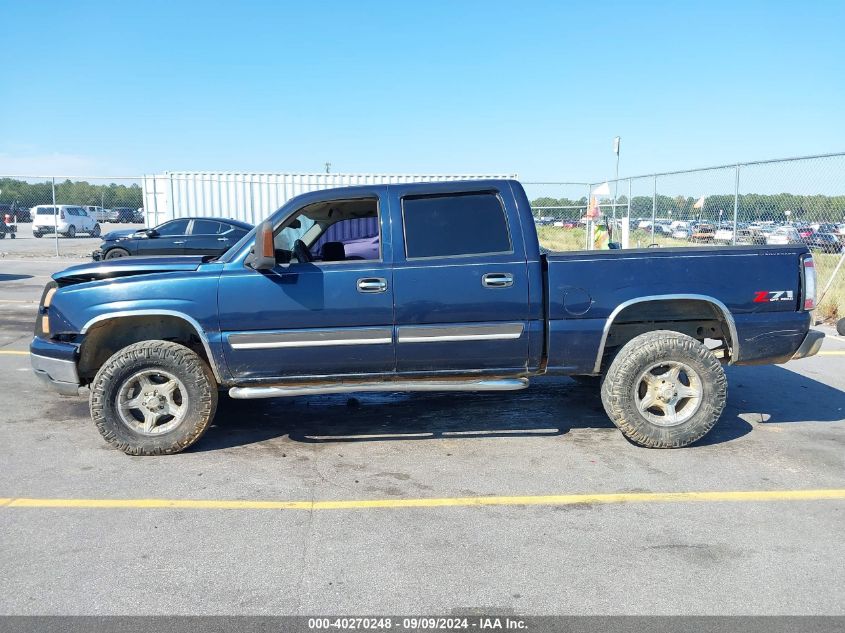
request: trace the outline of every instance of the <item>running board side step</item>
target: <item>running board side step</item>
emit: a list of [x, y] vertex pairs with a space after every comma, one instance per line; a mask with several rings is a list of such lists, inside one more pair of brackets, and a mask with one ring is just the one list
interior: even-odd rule
[[423, 391], [427, 392], [448, 391], [476, 392], [483, 391], [511, 391], [525, 389], [529, 383], [527, 378], [509, 379], [445, 380], [391, 381], [384, 381], [368, 383], [361, 382], [333, 383], [304, 385], [235, 387], [230, 388], [229, 395], [235, 399], [249, 399], [283, 397], [315, 395], [338, 393], [371, 392], [402, 392]]

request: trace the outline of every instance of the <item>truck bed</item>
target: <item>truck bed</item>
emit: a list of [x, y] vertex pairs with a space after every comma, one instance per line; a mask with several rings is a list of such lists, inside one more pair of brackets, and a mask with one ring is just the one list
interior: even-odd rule
[[[720, 320], [733, 338], [732, 363], [747, 364], [766, 359], [770, 362], [784, 362], [800, 346], [809, 324], [810, 314], [800, 310], [801, 284], [800, 257], [808, 252], [806, 246], [711, 246], [617, 250], [555, 252], [542, 255], [548, 288], [547, 310], [548, 322], [547, 350], [549, 371], [572, 373], [595, 373], [603, 355], [612, 343], [606, 340], [611, 322], [658, 320], [659, 314], [644, 310], [654, 300], [676, 300], [684, 310], [708, 306], [714, 318]], [[700, 315], [690, 311], [689, 320], [699, 319]], [[632, 306], [638, 306], [635, 314], [631, 313]]]

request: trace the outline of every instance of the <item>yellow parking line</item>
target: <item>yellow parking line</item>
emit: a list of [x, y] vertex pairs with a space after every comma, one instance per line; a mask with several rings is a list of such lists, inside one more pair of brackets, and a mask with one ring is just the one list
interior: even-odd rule
[[0, 355], [28, 355], [29, 353], [28, 351], [8, 350], [0, 350]]
[[567, 505], [587, 504], [699, 502], [757, 502], [782, 501], [845, 500], [845, 489], [820, 489], [816, 490], [733, 491], [577, 494], [534, 496], [507, 496], [395, 499], [321, 501], [264, 501], [230, 500], [154, 499], [90, 499], [0, 498], [0, 508], [118, 509], [179, 509], [202, 510], [343, 510], [386, 508], [423, 508], [446, 507]]
[[832, 356], [841, 355], [845, 355], [845, 350], [825, 350], [827, 351], [822, 351], [818, 352], [818, 355], [825, 355]]
[[4, 303], [27, 304], [37, 304], [37, 301], [31, 300], [16, 300], [4, 299], [0, 299], [0, 303]]

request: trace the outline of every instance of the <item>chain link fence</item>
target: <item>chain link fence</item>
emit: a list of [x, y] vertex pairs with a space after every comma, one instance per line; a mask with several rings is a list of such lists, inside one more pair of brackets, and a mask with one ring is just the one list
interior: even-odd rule
[[10, 242], [0, 246], [0, 252], [8, 251], [23, 256], [51, 255], [62, 256], [87, 256], [97, 247], [101, 235], [115, 228], [139, 228], [143, 222], [141, 178], [94, 178], [76, 179], [56, 177], [0, 177], [0, 220], [3, 226], [0, 238], [19, 241], [13, 247]]
[[[577, 204], [578, 209], [555, 209], [550, 207], [567, 205], [572, 183], [543, 183], [544, 191], [536, 195], [531, 187], [526, 185], [537, 222], [541, 245], [550, 250], [569, 250], [595, 247], [586, 215], [589, 206], [597, 206], [601, 213], [594, 223], [609, 227], [612, 241], [624, 248], [790, 244], [806, 244], [814, 253], [820, 289], [828, 288], [819, 305], [818, 316], [827, 320], [845, 317], [845, 266], [839, 266], [845, 245], [845, 153], [798, 158], [750, 162], [699, 169], [662, 173], [590, 183]], [[584, 210], [577, 222], [572, 220], [574, 210]]]
[[[595, 248], [593, 229], [586, 218], [592, 206], [600, 211], [595, 223], [609, 228], [610, 240], [625, 248], [747, 244], [806, 244], [814, 251], [821, 290], [830, 285], [816, 314], [828, 320], [845, 316], [845, 265], [833, 277], [845, 243], [845, 153], [790, 159], [752, 162], [699, 169], [645, 175], [604, 182], [551, 182], [524, 180], [542, 246], [552, 252]], [[496, 175], [386, 176], [355, 175], [195, 174], [170, 173], [163, 175], [122, 178], [0, 177], [0, 239], [27, 240], [12, 249], [9, 241], [0, 245], [0, 254], [11, 251], [33, 255], [88, 256], [100, 243], [93, 238], [114, 229], [139, 229], [143, 223], [151, 227], [172, 218], [207, 215], [259, 222], [292, 196], [309, 190], [366, 183], [501, 177]]]

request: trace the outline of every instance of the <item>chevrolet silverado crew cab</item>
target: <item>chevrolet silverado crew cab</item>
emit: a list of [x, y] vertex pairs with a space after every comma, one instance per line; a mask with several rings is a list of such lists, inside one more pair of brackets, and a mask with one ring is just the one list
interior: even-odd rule
[[55, 274], [42, 295], [30, 355], [35, 373], [64, 395], [88, 385], [91, 416], [102, 436], [117, 448], [134, 455], [177, 453], [200, 439], [214, 417], [219, 390], [236, 399], [379, 391], [487, 391], [524, 389], [534, 375], [561, 374], [596, 383], [609, 418], [632, 442], [649, 447], [683, 447], [706, 435], [720, 418], [727, 395], [725, 364], [782, 363], [817, 353], [824, 335], [810, 328], [816, 285], [812, 258], [804, 245], [675, 248], [541, 253], [531, 209], [522, 185], [510, 180], [363, 186], [311, 192], [292, 199], [218, 258], [196, 256], [129, 258], [77, 265]]

